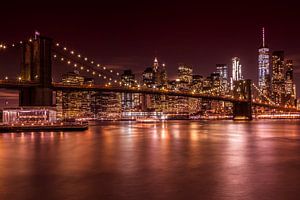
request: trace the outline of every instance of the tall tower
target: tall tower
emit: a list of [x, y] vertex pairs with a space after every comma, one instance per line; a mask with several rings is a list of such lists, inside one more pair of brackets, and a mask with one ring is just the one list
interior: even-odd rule
[[35, 39], [31, 41], [26, 42], [23, 47], [22, 59], [21, 72], [21, 80], [34, 82], [38, 84], [38, 86], [31, 88], [23, 88], [20, 92], [20, 100], [19, 102], [20, 106], [53, 106], [52, 98], [53, 93], [51, 88], [52, 86], [52, 70], [51, 55], [52, 39], [45, 37], [36, 35]]
[[232, 57], [232, 80], [235, 81], [243, 80], [242, 71], [242, 65], [240, 63], [240, 59], [238, 57], [234, 57], [233, 59]]
[[153, 65], [153, 68], [154, 72], [157, 72], [159, 67], [159, 65], [157, 57], [155, 57]]
[[259, 52], [258, 61], [258, 82], [259, 88], [265, 95], [269, 96], [270, 92], [270, 75], [269, 68], [270, 62], [269, 49], [266, 45], [265, 40], [265, 30], [263, 27], [262, 32], [262, 44], [258, 51]]
[[295, 106], [296, 96], [296, 84], [295, 86], [294, 81], [293, 68], [294, 70], [293, 61], [291, 60], [287, 60], [285, 66], [286, 70], [285, 71], [285, 103], [289, 105]]
[[161, 85], [163, 86], [167, 85], [167, 80], [168, 82], [167, 76], [167, 72], [165, 63], [164, 65], [163, 63], [161, 69], [160, 73], [160, 77]]
[[153, 75], [154, 85], [157, 86], [160, 84], [160, 78], [159, 69], [160, 71], [159, 67], [159, 63], [157, 57], [154, 58], [153, 69], [153, 73], [154, 71]]
[[284, 56], [284, 52], [282, 51], [274, 51], [272, 55], [272, 92], [273, 100], [274, 100], [276, 104], [283, 105], [284, 105], [284, 101], [285, 85], [285, 73]]
[[227, 65], [225, 64], [217, 64], [216, 67], [216, 71], [220, 76], [223, 88], [223, 91], [227, 92], [228, 86], [228, 74]]

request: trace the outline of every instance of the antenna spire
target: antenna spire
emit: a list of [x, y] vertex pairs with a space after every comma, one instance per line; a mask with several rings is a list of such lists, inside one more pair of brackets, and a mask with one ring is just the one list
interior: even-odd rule
[[263, 47], [265, 47], [265, 28], [263, 26], [262, 31], [263, 44]]

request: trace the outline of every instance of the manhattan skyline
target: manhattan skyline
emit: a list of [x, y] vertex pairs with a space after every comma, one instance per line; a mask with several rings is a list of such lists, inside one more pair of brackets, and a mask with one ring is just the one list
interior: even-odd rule
[[[243, 69], [244, 78], [249, 78], [257, 82], [258, 76], [258, 49], [262, 44], [261, 28], [265, 26], [266, 34], [266, 42], [271, 52], [278, 50], [285, 50], [286, 58], [294, 61], [295, 68], [294, 72], [296, 84], [300, 85], [300, 80], [296, 77], [299, 72], [300, 43], [298, 39], [300, 29], [294, 26], [298, 18], [293, 4], [275, 5], [270, 7], [268, 2], [258, 4], [254, 2], [249, 5], [245, 6], [230, 2], [226, 4], [222, 3], [219, 5], [207, 4], [199, 6], [194, 4], [166, 3], [153, 2], [142, 4], [133, 2], [123, 3], [85, 4], [81, 6], [77, 4], [57, 3], [53, 2], [45, 11], [35, 4], [28, 4], [16, 7], [11, 2], [7, 9], [1, 13], [3, 19], [10, 16], [9, 23], [2, 19], [2, 28], [8, 31], [0, 33], [1, 41], [14, 41], [23, 39], [24, 35], [30, 37], [35, 29], [43, 34], [53, 37], [68, 44], [73, 44], [72, 48], [85, 52], [87, 56], [95, 58], [99, 62], [107, 66], [123, 69], [131, 69], [137, 74], [141, 74], [145, 68], [152, 65], [153, 58], [157, 56], [160, 62], [166, 63], [169, 77], [175, 79], [178, 63], [184, 63], [193, 67], [195, 74], [206, 76], [215, 70], [216, 63], [226, 63], [231, 69], [231, 59], [236, 56], [240, 58]], [[1, 59], [1, 66], [9, 66], [10, 71], [5, 67], [1, 67], [1, 72], [10, 76], [19, 68], [18, 64], [8, 59]], [[54, 78], [59, 79], [58, 67], [54, 66]], [[48, 15], [53, 11], [54, 15]], [[275, 14], [280, 11], [281, 15]], [[76, 14], [80, 11], [81, 15]]]

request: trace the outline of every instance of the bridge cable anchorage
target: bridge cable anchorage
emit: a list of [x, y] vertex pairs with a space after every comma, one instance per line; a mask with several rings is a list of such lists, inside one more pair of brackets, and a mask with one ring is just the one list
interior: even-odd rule
[[60, 43], [55, 43], [53, 49], [55, 52], [57, 48], [57, 50], [65, 53], [61, 53], [65, 55], [68, 54], [67, 58], [68, 56], [78, 59], [76, 60], [81, 60], [90, 66], [106, 71], [108, 72], [106, 73], [116, 74], [114, 75], [118, 76], [121, 74], [118, 72], [114, 72], [114, 69], [110, 69], [95, 62], [94, 60], [82, 55], [83, 54], [78, 53], [78, 51], [72, 50], [68, 50], [70, 49], [66, 47], [61, 45]]

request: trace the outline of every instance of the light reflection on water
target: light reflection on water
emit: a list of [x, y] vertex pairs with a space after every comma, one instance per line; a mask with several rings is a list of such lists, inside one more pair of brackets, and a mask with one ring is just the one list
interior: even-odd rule
[[300, 194], [298, 187], [300, 180], [300, 121], [263, 121], [243, 122], [221, 121], [171, 121], [162, 123], [146, 124], [130, 122], [105, 122], [97, 125], [84, 132], [74, 132], [8, 133], [0, 134], [0, 199], [170, 199], [296, 199]]

